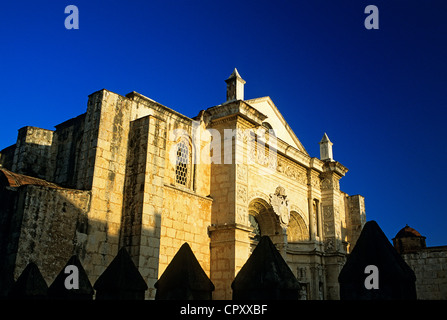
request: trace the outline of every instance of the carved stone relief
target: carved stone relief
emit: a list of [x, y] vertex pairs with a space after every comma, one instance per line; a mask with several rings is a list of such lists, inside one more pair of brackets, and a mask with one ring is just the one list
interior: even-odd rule
[[237, 179], [243, 181], [247, 181], [247, 166], [243, 164], [237, 164], [237, 168], [236, 171], [237, 175]]
[[330, 252], [335, 251], [335, 242], [333, 238], [329, 238], [324, 241], [324, 249], [326, 252]]
[[324, 206], [323, 209], [323, 229], [324, 235], [325, 237], [330, 236], [334, 236], [334, 210], [333, 206]]
[[277, 172], [279, 172], [284, 174], [288, 177], [293, 179], [302, 184], [306, 185], [307, 183], [307, 177], [305, 172], [297, 168], [297, 166], [291, 164], [287, 164], [283, 159], [278, 158], [276, 168]]
[[320, 188], [320, 179], [318, 177], [312, 176], [311, 175], [311, 179], [310, 182], [312, 187], [316, 188]]
[[247, 189], [246, 187], [242, 185], [238, 185], [237, 188], [237, 196], [236, 194], [237, 201], [245, 203], [247, 202]]
[[249, 225], [248, 216], [248, 212], [246, 207], [244, 206], [237, 206], [236, 211], [236, 222], [245, 225]]
[[272, 206], [275, 213], [279, 218], [280, 223], [281, 227], [286, 228], [287, 228], [290, 218], [289, 200], [286, 199], [285, 191], [283, 187], [279, 186], [276, 189], [274, 194], [270, 194], [270, 203]]
[[326, 190], [332, 189], [337, 190], [339, 190], [339, 180], [334, 177], [328, 176], [330, 177], [325, 177], [321, 182], [321, 189]]

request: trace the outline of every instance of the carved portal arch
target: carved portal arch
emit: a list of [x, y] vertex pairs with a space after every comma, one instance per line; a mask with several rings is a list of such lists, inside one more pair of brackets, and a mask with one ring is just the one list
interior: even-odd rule
[[[272, 206], [265, 200], [261, 198], [253, 198], [249, 203], [248, 210], [249, 218], [251, 226], [254, 230], [251, 236], [251, 240], [256, 242], [260, 237], [266, 235], [271, 238], [273, 243], [278, 244], [283, 243], [283, 231], [281, 227], [279, 222], [278, 217], [274, 212]], [[253, 243], [254, 245], [257, 243]]]
[[269, 200], [269, 196], [265, 193], [259, 190], [255, 190], [249, 194], [249, 203], [253, 202], [253, 201], [257, 200], [264, 201], [268, 206]]
[[287, 241], [290, 242], [306, 241], [309, 240], [309, 231], [308, 227], [306, 223], [299, 213], [295, 211], [291, 211], [289, 225], [288, 224], [287, 235]]

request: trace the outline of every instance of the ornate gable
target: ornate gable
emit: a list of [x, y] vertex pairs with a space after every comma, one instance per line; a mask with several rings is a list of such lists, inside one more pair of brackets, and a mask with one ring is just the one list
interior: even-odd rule
[[277, 137], [292, 146], [308, 155], [308, 154], [304, 147], [296, 136], [293, 131], [279, 111], [269, 96], [258, 98], [253, 99], [245, 100], [245, 102], [268, 117], [263, 122], [265, 126], [273, 128], [275, 132]]

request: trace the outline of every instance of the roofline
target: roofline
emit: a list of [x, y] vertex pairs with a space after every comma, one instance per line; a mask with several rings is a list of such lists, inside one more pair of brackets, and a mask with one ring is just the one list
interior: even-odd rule
[[266, 102], [268, 103], [272, 106], [275, 113], [283, 124], [286, 129], [291, 135], [293, 141], [300, 147], [301, 147], [304, 152], [308, 155], [310, 155], [309, 154], [294, 132], [290, 126], [280, 112], [277, 106], [275, 105], [270, 96], [265, 96], [263, 97], [255, 98], [247, 100], [243, 100], [248, 104], [251, 102]]

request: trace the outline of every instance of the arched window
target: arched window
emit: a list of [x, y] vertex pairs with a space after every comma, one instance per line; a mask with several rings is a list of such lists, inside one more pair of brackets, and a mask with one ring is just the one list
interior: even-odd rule
[[175, 175], [176, 183], [186, 186], [188, 186], [189, 181], [188, 180], [190, 174], [189, 170], [190, 166], [190, 152], [189, 147], [187, 141], [181, 140], [177, 145], [176, 162], [175, 171]]
[[269, 134], [274, 134], [272, 135], [276, 136], [276, 134], [273, 128], [270, 124], [271, 123], [265, 122], [264, 123], [263, 121], [262, 126], [268, 130]]

